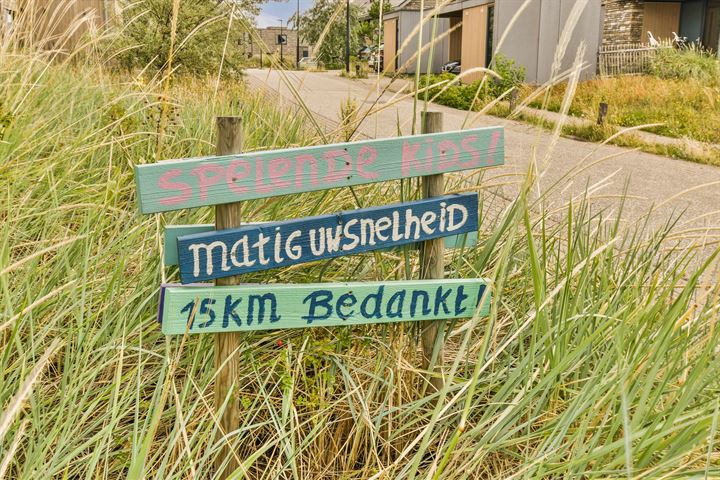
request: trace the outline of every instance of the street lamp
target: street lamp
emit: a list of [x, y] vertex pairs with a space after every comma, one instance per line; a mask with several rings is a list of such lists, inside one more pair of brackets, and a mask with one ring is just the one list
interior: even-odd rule
[[299, 41], [300, 35], [300, 0], [297, 0], [296, 21], [295, 20], [296, 34], [296, 67], [299, 71], [300, 51], [300, 39]]
[[283, 64], [283, 48], [284, 40], [282, 34], [283, 36], [283, 19], [279, 19], [280, 25], [280, 34], [278, 38], [278, 42], [280, 43], [280, 62], [282, 66]]
[[345, 59], [346, 73], [350, 73], [350, 0], [346, 0], [346, 27], [345, 50]]

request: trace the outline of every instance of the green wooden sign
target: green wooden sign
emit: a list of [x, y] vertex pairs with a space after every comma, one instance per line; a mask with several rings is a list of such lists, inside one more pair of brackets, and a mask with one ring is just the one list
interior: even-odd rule
[[472, 317], [478, 308], [481, 316], [489, 313], [490, 294], [483, 279], [454, 279], [318, 284], [257, 284], [233, 286], [163, 286], [159, 311], [163, 334], [210, 333], [313, 327], [324, 327]]
[[318, 146], [189, 159], [164, 161], [135, 167], [138, 201], [143, 214], [234, 202], [245, 200], [349, 186], [501, 165], [504, 161], [504, 139], [502, 127], [487, 127], [477, 129]]

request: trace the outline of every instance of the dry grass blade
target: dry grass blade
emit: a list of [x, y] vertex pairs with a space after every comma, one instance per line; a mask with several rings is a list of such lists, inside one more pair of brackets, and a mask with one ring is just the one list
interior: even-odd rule
[[7, 450], [3, 459], [0, 463], [0, 480], [4, 479], [8, 469], [19, 446], [25, 432], [26, 427], [29, 420], [24, 420], [21, 424], [16, 433], [11, 444]]
[[32, 391], [34, 385], [47, 365], [51, 358], [62, 345], [61, 339], [56, 338], [37, 362], [18, 390], [8, 403], [0, 419], [0, 441], [4, 438], [16, 416], [22, 408], [24, 402]]

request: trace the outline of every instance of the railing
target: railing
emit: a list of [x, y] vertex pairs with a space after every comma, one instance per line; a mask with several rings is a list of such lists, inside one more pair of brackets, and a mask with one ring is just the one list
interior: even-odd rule
[[673, 48], [670, 46], [662, 45], [657, 47], [653, 47], [648, 45], [638, 43], [636, 44], [610, 45], [601, 46], [598, 53], [599, 76], [629, 75], [636, 75], [646, 73], [649, 71], [653, 57], [660, 48]]

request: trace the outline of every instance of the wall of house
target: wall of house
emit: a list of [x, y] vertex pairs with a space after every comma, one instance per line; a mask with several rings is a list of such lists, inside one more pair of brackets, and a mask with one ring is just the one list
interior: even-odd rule
[[680, 34], [687, 37], [689, 41], [702, 40], [703, 32], [703, 17], [705, 13], [705, 0], [687, 0], [682, 7], [682, 13], [680, 27]]
[[[269, 27], [256, 29], [256, 34], [259, 40], [253, 34], [248, 40], [251, 56], [260, 55], [261, 52], [280, 55], [280, 45], [276, 42], [280, 33], [287, 35], [287, 44], [283, 45], [283, 56], [287, 59], [295, 59], [297, 43], [297, 31], [283, 27], [282, 29], [279, 27]], [[307, 51], [309, 57], [312, 54], [311, 49], [301, 41], [300, 48], [300, 57], [304, 57], [303, 53]]]
[[[417, 62], [416, 55], [418, 42], [416, 29], [420, 22], [420, 11], [399, 11], [385, 17], [386, 19], [397, 18], [397, 48], [399, 52], [397, 63], [398, 67], [405, 73], [415, 73]], [[448, 61], [449, 47], [449, 39], [447, 35], [442, 37], [449, 27], [449, 18], [438, 18], [433, 37], [433, 24], [434, 20], [430, 19], [423, 26], [422, 39], [423, 50], [421, 62], [421, 69], [423, 73], [427, 72], [430, 53], [430, 45], [432, 38], [436, 39], [432, 48], [433, 54], [431, 72], [439, 73], [442, 65]], [[387, 71], [387, 66], [391, 59], [387, 55], [384, 59]], [[402, 48], [404, 42], [408, 42], [406, 46]], [[437, 40], [438, 36], [443, 39]]]
[[[536, 0], [529, 3], [524, 10], [519, 11], [525, 0], [503, 0], [495, 3], [495, 52], [512, 59], [518, 64], [525, 67], [527, 81], [535, 83], [545, 83], [554, 76], [571, 68], [582, 43], [585, 49], [581, 59], [585, 67], [581, 74], [581, 78], [589, 78], [595, 75], [597, 54], [601, 35], [601, 6], [598, 0], [588, 0], [585, 6], [578, 0]], [[566, 49], [562, 51], [558, 50], [560, 41], [563, 36], [569, 35]], [[560, 61], [555, 63], [556, 51]]]
[[648, 38], [643, 38], [644, 4], [644, 0], [603, 0], [602, 5], [604, 12], [604, 18], [602, 42], [603, 45], [618, 45], [642, 42], [646, 42]]
[[89, 32], [100, 27], [110, 20], [114, 10], [114, 1], [108, 2], [104, 0], [77, 0], [70, 2], [63, 0], [49, 0], [39, 3], [39, 10], [37, 14], [38, 24], [34, 32], [38, 38], [46, 42], [46, 48], [65, 50], [70, 50]]
[[[485, 67], [486, 57], [486, 50], [488, 47], [488, 5], [481, 5], [463, 9], [462, 14], [462, 20], [463, 24], [462, 35], [461, 68], [463, 72], [467, 73], [470, 69], [478, 67]], [[480, 72], [475, 73], [470, 73], [463, 77], [463, 82], [469, 83], [481, 79], [484, 74]]]

